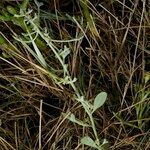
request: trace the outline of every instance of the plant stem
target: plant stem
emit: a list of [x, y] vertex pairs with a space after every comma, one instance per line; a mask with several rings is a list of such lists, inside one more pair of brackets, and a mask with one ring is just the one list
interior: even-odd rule
[[94, 117], [90, 114], [88, 114], [91, 122], [92, 128], [97, 142], [98, 142], [98, 146], [100, 144], [99, 141], [99, 140], [96, 129], [95, 124], [93, 118]]

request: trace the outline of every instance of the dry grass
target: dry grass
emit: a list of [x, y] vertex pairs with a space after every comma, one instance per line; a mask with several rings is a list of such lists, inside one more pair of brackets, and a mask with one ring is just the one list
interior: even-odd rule
[[[36, 44], [39, 48], [42, 56], [40, 58], [45, 60], [46, 64], [33, 54], [34, 48], [32, 44], [25, 44], [14, 39], [14, 35], [18, 35], [24, 38], [27, 42], [29, 39], [22, 36], [22, 33], [27, 33], [27, 30], [20, 20], [16, 23], [13, 16], [7, 8], [10, 5], [19, 11], [20, 1], [14, 2], [6, 1], [0, 3], [1, 8], [0, 25], [1, 30], [0, 35], [0, 50], [1, 48], [0, 62], [0, 150], [19, 150], [23, 149], [32, 150], [40, 150], [44, 149], [59, 150], [80, 150], [93, 149], [83, 145], [79, 142], [83, 136], [88, 135], [93, 139], [95, 138], [92, 128], [84, 127], [71, 122], [67, 119], [69, 115], [64, 116], [63, 113], [70, 112], [74, 114], [78, 119], [89, 122], [88, 116], [83, 108], [82, 104], [75, 100], [75, 94], [78, 92], [86, 98], [88, 102], [93, 103], [94, 99], [99, 92], [103, 91], [107, 92], [108, 96], [106, 103], [94, 113], [93, 117], [95, 121], [96, 129], [100, 141], [106, 138], [109, 143], [109, 149], [116, 150], [130, 149], [142, 150], [146, 150], [150, 149], [150, 132], [149, 128], [150, 116], [150, 78], [149, 35], [150, 31], [149, 14], [149, 5], [147, 1], [129, 1], [131, 0], [115, 1], [89, 1], [83, 0], [82, 3], [78, 1], [74, 1], [58, 0], [50, 1], [43, 0], [44, 5], [40, 7], [41, 10], [39, 15], [40, 21], [39, 27], [41, 31], [45, 26], [48, 31], [51, 38], [52, 45], [51, 49], [39, 36], [36, 40]], [[54, 54], [53, 48], [64, 49], [66, 45], [71, 51], [64, 63], [68, 63], [68, 71], [72, 78], [77, 78], [75, 85], [78, 91], [74, 90], [70, 84], [65, 85], [55, 82], [63, 78], [64, 69], [57, 58]], [[35, 4], [32, 0], [26, 7], [33, 9], [32, 18], [38, 10]], [[30, 24], [27, 28], [31, 32]]]

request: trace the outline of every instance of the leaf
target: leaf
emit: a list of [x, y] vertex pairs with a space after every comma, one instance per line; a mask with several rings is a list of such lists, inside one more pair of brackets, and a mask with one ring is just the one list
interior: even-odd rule
[[68, 118], [70, 121], [75, 122], [76, 122], [75, 115], [73, 114], [71, 114]]
[[46, 69], [47, 65], [46, 62], [39, 49], [33, 39], [32, 40], [32, 44], [36, 53], [39, 60], [41, 62], [44, 68], [45, 67]]
[[37, 2], [39, 1], [35, 0], [34, 1], [38, 8], [39, 8], [44, 4], [41, 2]]
[[[46, 62], [38, 47], [36, 43], [35, 42], [36, 37], [34, 40], [32, 36], [32, 35], [33, 34], [28, 31], [28, 34], [31, 40], [32, 44], [37, 56], [38, 60], [43, 67], [46, 68], [47, 66]], [[37, 37], [37, 35], [35, 36]]]
[[81, 141], [82, 144], [95, 148], [98, 148], [94, 141], [88, 136], [86, 136], [82, 138]]
[[70, 53], [69, 47], [68, 49], [65, 45], [64, 47], [64, 50], [60, 52], [62, 53], [58, 54], [63, 58], [64, 61], [65, 59]]
[[106, 92], [102, 92], [100, 93], [96, 96], [96, 97], [94, 101], [94, 104], [92, 113], [93, 113], [104, 104], [107, 98], [107, 93]]
[[86, 123], [85, 123], [82, 121], [78, 119], [76, 119], [74, 114], [72, 114], [66, 118], [68, 119], [72, 122], [77, 123], [77, 124], [82, 126], [85, 127], [90, 126]]
[[24, 0], [20, 6], [20, 8], [24, 11], [26, 11], [29, 1], [30, 0]]
[[110, 146], [108, 141], [105, 139], [104, 138], [102, 145], [101, 143], [101, 147], [99, 148], [105, 149], [103, 150], [108, 149], [109, 149]]

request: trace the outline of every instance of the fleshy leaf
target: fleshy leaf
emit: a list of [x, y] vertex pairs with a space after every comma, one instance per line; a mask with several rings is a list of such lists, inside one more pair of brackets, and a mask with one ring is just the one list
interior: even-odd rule
[[88, 136], [86, 136], [82, 138], [81, 141], [82, 144], [95, 148], [97, 148], [97, 146], [93, 140]]
[[71, 115], [67, 117], [71, 122], [77, 123], [77, 124], [85, 127], [90, 126], [86, 123], [85, 123], [82, 121], [78, 119], [76, 119], [74, 114], [71, 114]]
[[39, 8], [44, 4], [41, 2], [36, 1], [38, 0], [34, 0], [35, 3], [38, 7]]
[[65, 45], [64, 47], [64, 49], [65, 50], [61, 51], [60, 55], [63, 59], [64, 61], [65, 59], [70, 53], [69, 47], [68, 49]]
[[94, 104], [92, 113], [93, 113], [104, 104], [107, 98], [107, 93], [106, 92], [102, 92], [100, 93], [96, 96], [96, 97], [94, 101]]

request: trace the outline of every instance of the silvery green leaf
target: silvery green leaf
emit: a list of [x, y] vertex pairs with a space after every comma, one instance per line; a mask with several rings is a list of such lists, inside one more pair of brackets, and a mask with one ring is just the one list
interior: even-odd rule
[[110, 146], [108, 141], [105, 139], [104, 138], [102, 145], [101, 143], [100, 148], [105, 149], [103, 150], [108, 149], [109, 149]]
[[27, 44], [26, 45], [27, 41], [22, 41], [24, 40], [16, 36], [13, 36], [14, 39], [22, 43], [23, 46], [26, 47], [29, 52], [37, 59], [38, 59], [36, 54]]
[[61, 78], [61, 81], [60, 79], [59, 84], [64, 84], [62, 85], [70, 84], [76, 82], [77, 79], [76, 78], [72, 79], [70, 78], [72, 77], [66, 76], [65, 78]]
[[70, 53], [70, 49], [65, 46], [64, 45], [64, 50], [59, 53], [61, 54], [59, 54], [63, 59], [64, 61], [65, 59]]
[[71, 82], [73, 83], [77, 81], [77, 78], [73, 78], [73, 80]]
[[71, 114], [68, 118], [70, 121], [75, 122], [76, 121], [75, 116], [74, 114]]
[[62, 84], [65, 84], [63, 85], [68, 84], [69, 84], [70, 80], [69, 76], [67, 76], [63, 79], [62, 80]]
[[108, 144], [108, 141], [105, 139], [104, 139], [102, 144]]
[[66, 118], [68, 119], [72, 122], [77, 123], [77, 124], [82, 126], [85, 127], [90, 126], [86, 123], [85, 123], [82, 121], [78, 119], [76, 119], [74, 114], [72, 114]]
[[36, 52], [37, 56], [39, 60], [45, 68], [46, 66], [47, 68], [47, 65], [43, 56], [42, 55], [35, 42], [32, 40], [32, 44]]
[[39, 7], [40, 7], [44, 4], [41, 2], [36, 1], [38, 0], [34, 0], [36, 5]]
[[92, 114], [94, 112], [104, 104], [107, 98], [107, 93], [106, 92], [102, 92], [100, 93], [96, 96], [96, 97], [94, 101], [93, 109]]
[[82, 138], [81, 141], [82, 144], [95, 148], [98, 148], [94, 141], [88, 136], [86, 136]]
[[24, 11], [20, 10], [20, 14], [18, 14], [20, 15], [16, 14], [13, 16], [17, 18], [28, 16], [27, 15], [31, 14], [33, 10], [31, 9], [29, 9], [25, 14]]

